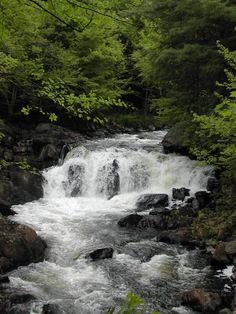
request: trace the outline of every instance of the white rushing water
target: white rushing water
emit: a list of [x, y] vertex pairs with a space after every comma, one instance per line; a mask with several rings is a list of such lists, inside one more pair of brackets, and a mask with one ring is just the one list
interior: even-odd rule
[[[13, 207], [18, 214], [12, 219], [33, 227], [48, 244], [47, 257], [44, 262], [17, 269], [11, 276], [12, 285], [36, 296], [40, 303], [57, 304], [57, 313], [78, 314], [105, 313], [110, 306], [120, 304], [130, 290], [143, 297], [150, 308], [158, 307], [164, 313], [182, 313], [176, 302], [178, 292], [184, 288], [193, 287], [197, 281], [201, 282], [208, 272], [201, 260], [196, 264], [196, 252], [187, 252], [182, 248], [156, 242], [152, 233], [122, 229], [117, 226], [118, 219], [133, 212], [138, 197], [144, 193], [167, 193], [171, 197], [172, 187], [189, 187], [192, 193], [206, 188], [207, 178], [211, 172], [210, 168], [199, 168], [194, 161], [186, 157], [173, 154], [164, 155], [160, 143], [165, 133], [160, 131], [135, 135], [120, 135], [115, 138], [86, 142], [83, 147], [74, 148], [67, 156], [62, 166], [53, 167], [44, 171], [44, 197], [37, 201]], [[115, 251], [113, 259], [92, 262], [84, 257], [90, 252], [101, 247], [113, 247]], [[37, 303], [31, 313], [41, 313]], [[184, 308], [183, 313], [192, 313]]]

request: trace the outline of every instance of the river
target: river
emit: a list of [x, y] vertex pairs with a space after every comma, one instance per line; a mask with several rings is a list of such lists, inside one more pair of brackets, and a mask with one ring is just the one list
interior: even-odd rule
[[[144, 299], [148, 309], [156, 309], [163, 313], [194, 313], [189, 309], [180, 306], [180, 295], [182, 291], [195, 287], [207, 287], [216, 285], [214, 274], [199, 250], [188, 251], [181, 246], [158, 243], [156, 239], [156, 231], [150, 230], [143, 231], [120, 228], [117, 224], [120, 218], [134, 212], [136, 202], [139, 196], [145, 193], [167, 193], [171, 197], [172, 188], [188, 187], [193, 195], [197, 191], [206, 189], [207, 178], [212, 170], [208, 167], [200, 167], [187, 157], [170, 154], [164, 154], [161, 144], [165, 131], [155, 131], [131, 135], [127, 134], [117, 135], [112, 138], [88, 141], [70, 151], [61, 165], [46, 169], [43, 173], [45, 179], [44, 186], [44, 198], [12, 208], [18, 213], [12, 220], [31, 226], [48, 243], [47, 256], [44, 262], [19, 268], [11, 273], [11, 285], [35, 296], [37, 300], [32, 306], [32, 313], [40, 313], [41, 305], [46, 303], [57, 304], [57, 314], [105, 314], [112, 305], [119, 307], [130, 290]], [[113, 258], [91, 262], [85, 256], [96, 248], [113, 247], [115, 252]], [[119, 180], [114, 180], [114, 167]], [[113, 197], [114, 189], [119, 190], [118, 194]]]

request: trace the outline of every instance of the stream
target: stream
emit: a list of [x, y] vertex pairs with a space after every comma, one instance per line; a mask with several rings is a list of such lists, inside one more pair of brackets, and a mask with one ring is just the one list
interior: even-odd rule
[[[10, 279], [12, 287], [34, 295], [37, 299], [32, 305], [31, 313], [41, 313], [42, 304], [56, 304], [58, 314], [105, 314], [110, 307], [122, 305], [129, 291], [143, 298], [147, 306], [147, 314], [152, 308], [164, 313], [173, 313], [189, 314], [194, 312], [180, 305], [180, 292], [196, 287], [218, 287], [217, 277], [199, 250], [187, 250], [181, 246], [167, 244], [155, 241], [157, 231], [120, 228], [116, 223], [123, 217], [134, 212], [136, 202], [139, 196], [146, 193], [167, 193], [171, 201], [172, 188], [185, 187], [189, 188], [192, 195], [197, 191], [206, 189], [207, 180], [212, 168], [199, 166], [187, 157], [174, 154], [164, 154], [161, 143], [166, 131], [157, 131], [153, 132], [145, 132], [133, 135], [127, 134], [117, 135], [112, 138], [88, 141], [68, 153], [62, 165], [55, 166], [44, 171], [44, 198], [12, 208], [18, 213], [12, 220], [31, 226], [48, 244], [46, 261], [19, 268], [11, 273]], [[114, 250], [113, 258], [92, 262], [85, 256], [96, 249], [111, 246]]]

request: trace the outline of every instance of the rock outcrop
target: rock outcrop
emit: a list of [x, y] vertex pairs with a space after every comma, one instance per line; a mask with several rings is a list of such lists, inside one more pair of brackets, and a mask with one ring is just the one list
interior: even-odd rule
[[11, 270], [23, 265], [27, 265], [31, 263], [43, 261], [45, 252], [46, 246], [45, 242], [38, 236], [34, 230], [24, 225], [21, 225], [8, 219], [4, 217], [0, 217], [0, 273], [4, 274]]
[[0, 172], [0, 199], [7, 203], [11, 205], [17, 204], [21, 204], [35, 200], [41, 198], [43, 195], [43, 189], [42, 187], [43, 179], [40, 173], [32, 172], [28, 170], [22, 169], [14, 165], [15, 166], [10, 166]]

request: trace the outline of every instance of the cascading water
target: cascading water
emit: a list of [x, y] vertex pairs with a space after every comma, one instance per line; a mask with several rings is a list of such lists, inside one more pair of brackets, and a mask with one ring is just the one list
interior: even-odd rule
[[[48, 244], [47, 260], [41, 263], [19, 268], [11, 274], [11, 285], [34, 295], [39, 300], [32, 305], [32, 313], [40, 313], [40, 304], [50, 303], [57, 305], [57, 314], [79, 314], [106, 313], [107, 309], [113, 305], [119, 305], [130, 290], [144, 298], [149, 308], [157, 308], [163, 313], [194, 313], [179, 306], [179, 291], [204, 284], [204, 279], [211, 273], [198, 251], [188, 252], [180, 246], [173, 246], [155, 241], [155, 234], [147, 231], [120, 229], [116, 224], [121, 217], [133, 212], [138, 196], [144, 193], [166, 193], [170, 195], [173, 187], [189, 187], [192, 193], [206, 188], [207, 178], [211, 172], [211, 168], [201, 168], [188, 158], [174, 154], [164, 155], [160, 143], [165, 133], [160, 131], [135, 135], [119, 135], [114, 138], [88, 142], [82, 147], [78, 147], [69, 152], [62, 165], [45, 170], [44, 198], [37, 201], [13, 207], [19, 213], [14, 219], [19, 222], [31, 225]], [[93, 262], [85, 258], [86, 254], [100, 247], [113, 247], [115, 251], [114, 258]]]

